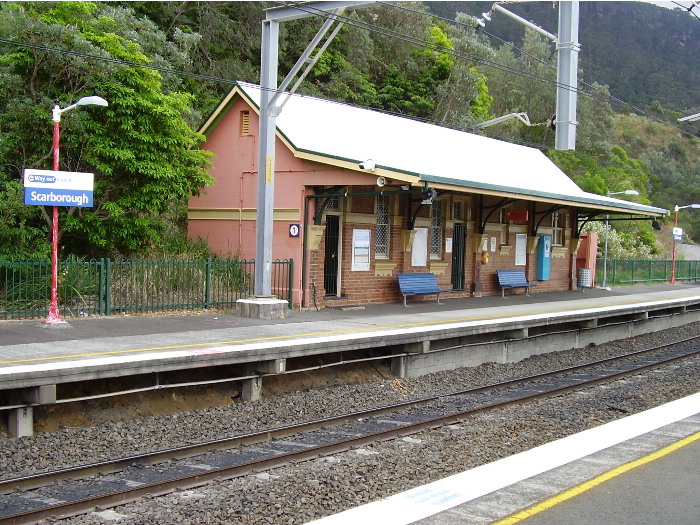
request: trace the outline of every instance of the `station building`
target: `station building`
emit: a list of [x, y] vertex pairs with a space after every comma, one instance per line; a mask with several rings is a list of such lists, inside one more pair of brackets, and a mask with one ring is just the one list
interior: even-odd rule
[[[318, 98], [294, 94], [282, 96], [277, 120], [274, 182], [273, 259], [294, 259], [293, 300], [295, 307], [351, 306], [402, 301], [397, 273], [435, 273], [440, 287], [452, 289], [451, 298], [501, 294], [495, 271], [521, 268], [530, 282], [537, 284], [532, 293], [575, 289], [580, 271], [581, 228], [589, 220], [607, 215], [649, 219], [664, 216], [668, 210], [585, 192], [539, 150], [461, 131]], [[255, 259], [260, 87], [238, 82], [199, 130], [207, 137], [202, 147], [215, 153], [210, 172], [216, 182], [189, 202], [188, 229], [191, 238], [203, 238], [216, 253], [250, 260]], [[587, 252], [595, 254], [595, 238]]]

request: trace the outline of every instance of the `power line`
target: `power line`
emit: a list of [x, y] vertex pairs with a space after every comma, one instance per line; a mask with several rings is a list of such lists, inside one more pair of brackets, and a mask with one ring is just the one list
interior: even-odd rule
[[[487, 60], [477, 56], [455, 51], [424, 40], [357, 19], [350, 18], [342, 15], [331, 15], [327, 12], [307, 4], [293, 4], [285, 3], [284, 6], [296, 8], [301, 11], [321, 17], [328, 18], [332, 16], [336, 19], [341, 20], [346, 24], [382, 35], [399, 39], [423, 48], [432, 50], [449, 55], [459, 59], [466, 59], [507, 72], [516, 74], [556, 87], [560, 87], [594, 99], [595, 94], [581, 90], [577, 87], [565, 85], [561, 86], [557, 82], [513, 68]], [[604, 96], [624, 106], [628, 106], [638, 113], [658, 122], [672, 127], [684, 135], [694, 137], [694, 135], [656, 116], [647, 114], [643, 109], [634, 106], [619, 98], [604, 92], [592, 85], [581, 81], [580, 84], [588, 87], [592, 91]], [[430, 17], [433, 15], [416, 10], [416, 12], [424, 16]], [[386, 3], [390, 6], [394, 5]]]
[[[343, 20], [345, 24], [385, 36], [398, 39], [426, 49], [430, 49], [442, 53], [447, 54], [459, 59], [468, 59], [507, 72], [516, 74], [554, 86], [558, 86], [557, 81], [553, 81], [484, 59], [480, 57], [455, 51], [416, 37], [412, 37], [384, 27], [340, 15], [332, 15], [337, 19]], [[237, 81], [148, 64], [138, 63], [120, 59], [95, 55], [26, 42], [0, 38], [0, 43], [35, 49], [126, 66], [153, 70], [166, 74], [183, 76], [191, 78], [229, 85], [234, 85]], [[292, 7], [311, 14], [322, 17], [330, 17], [329, 13], [308, 5], [292, 4], [284, 4], [288, 7]], [[446, 126], [446, 122], [416, 117], [407, 117], [432, 124]], [[691, 136], [693, 135], [654, 116], [647, 116], [654, 120], [672, 126], [682, 133]], [[390, 114], [407, 118], [405, 114], [394, 112], [380, 108], [370, 108]], [[564, 86], [585, 96], [595, 96], [571, 86]], [[538, 149], [543, 149], [542, 145], [521, 141], [522, 145], [529, 145]], [[608, 97], [622, 104], [627, 103], [609, 94], [602, 93]], [[461, 128], [448, 126], [463, 131], [476, 131], [476, 128]], [[363, 107], [355, 104], [344, 103], [354, 107]], [[644, 114], [641, 109], [630, 106], [637, 111]], [[416, 11], [427, 16], [431, 15]], [[343, 103], [336, 101], [330, 101], [336, 103]], [[510, 136], [511, 141], [515, 140]]]

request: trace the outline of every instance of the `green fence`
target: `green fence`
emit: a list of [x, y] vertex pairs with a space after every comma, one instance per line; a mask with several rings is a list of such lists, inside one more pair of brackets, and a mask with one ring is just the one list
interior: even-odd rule
[[[133, 311], [143, 312], [198, 308], [220, 308], [234, 305], [237, 299], [253, 296], [254, 286], [255, 261], [240, 260], [160, 261], [115, 261], [108, 259], [87, 261], [74, 260], [58, 262], [58, 298], [61, 315], [65, 317], [77, 317], [89, 315], [105, 315]], [[51, 266], [49, 262], [32, 262], [0, 261], [0, 319], [23, 319], [40, 318], [47, 316], [51, 279]], [[272, 293], [292, 305], [293, 260], [272, 261]]]
[[[607, 259], [607, 267], [606, 284], [610, 286], [640, 283], [648, 283], [671, 282], [672, 260], [611, 259]], [[675, 280], [680, 281], [692, 282], [700, 280], [700, 261], [694, 260], [676, 260]], [[600, 286], [603, 282], [604, 259], [597, 259], [595, 283]]]

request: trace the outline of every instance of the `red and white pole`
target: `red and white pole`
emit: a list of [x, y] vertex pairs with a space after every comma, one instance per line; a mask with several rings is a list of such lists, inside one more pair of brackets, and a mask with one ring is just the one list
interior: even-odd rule
[[[53, 205], [52, 216], [51, 264], [51, 285], [49, 309], [44, 324], [53, 324], [66, 323], [61, 317], [58, 305], [58, 207]], [[59, 155], [60, 123], [55, 114], [54, 118], [53, 141], [53, 171], [59, 171]]]

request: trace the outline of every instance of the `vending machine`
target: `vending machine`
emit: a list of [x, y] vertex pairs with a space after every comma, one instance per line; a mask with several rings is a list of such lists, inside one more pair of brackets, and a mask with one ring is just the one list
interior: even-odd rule
[[538, 238], [537, 251], [537, 280], [550, 280], [551, 246], [551, 236], [546, 236], [541, 236]]

